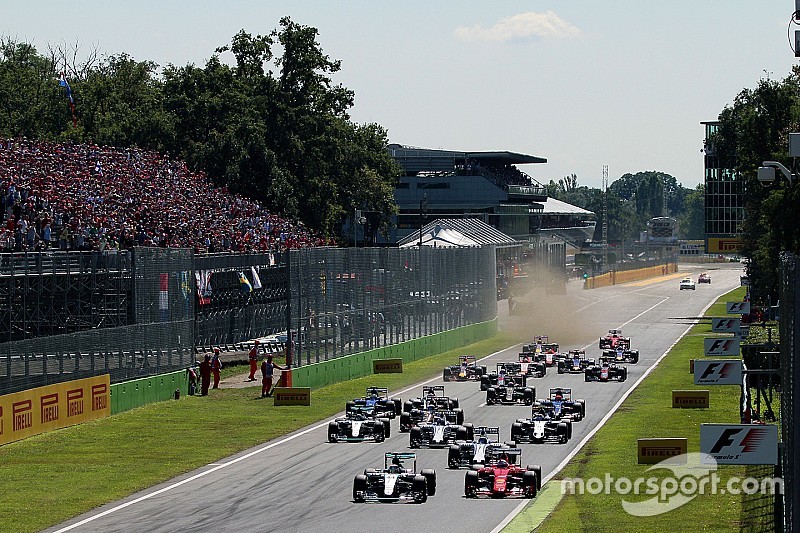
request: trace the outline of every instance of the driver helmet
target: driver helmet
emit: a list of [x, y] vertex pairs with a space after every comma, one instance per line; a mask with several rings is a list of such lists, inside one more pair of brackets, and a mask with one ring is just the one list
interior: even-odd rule
[[498, 467], [501, 468], [506, 468], [509, 466], [508, 463], [505, 459], [501, 458], [498, 462]]
[[488, 442], [488, 438], [485, 436], [480, 436], [478, 439], [478, 443], [483, 444], [487, 444]]

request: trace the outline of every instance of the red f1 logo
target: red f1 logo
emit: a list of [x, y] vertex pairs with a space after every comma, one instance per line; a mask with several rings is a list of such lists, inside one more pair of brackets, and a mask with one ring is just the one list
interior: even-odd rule
[[[750, 428], [739, 441], [738, 446], [742, 448], [741, 453], [755, 451], [764, 440], [768, 432], [767, 428]], [[736, 445], [735, 436], [744, 431], [744, 428], [728, 428], [723, 431], [719, 438], [709, 452], [711, 454], [717, 454], [725, 447]]]

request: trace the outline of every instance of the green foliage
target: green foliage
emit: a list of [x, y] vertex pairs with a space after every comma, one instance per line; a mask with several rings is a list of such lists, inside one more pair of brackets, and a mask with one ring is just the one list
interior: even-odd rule
[[[186, 161], [192, 168], [206, 171], [216, 184], [259, 201], [275, 213], [300, 220], [313, 229], [330, 236], [338, 235], [348, 214], [357, 209], [379, 213], [372, 230], [387, 230], [391, 216], [398, 211], [392, 194], [399, 169], [387, 151], [387, 132], [377, 124], [353, 124], [347, 114], [354, 101], [354, 92], [331, 80], [342, 64], [323, 53], [316, 28], [299, 25], [285, 16], [278, 27], [265, 35], [252, 35], [241, 29], [227, 46], [218, 47], [203, 67], [167, 65], [161, 73], [153, 61], [136, 61], [125, 53], [71, 68], [70, 82], [76, 102], [78, 128], [74, 128], [64, 89], [59, 86], [54, 51], [49, 59], [37, 53], [33, 46], [8, 40], [0, 42], [0, 135], [88, 142], [119, 147], [137, 146], [169, 153]], [[236, 66], [225, 65], [219, 55], [231, 52]]]
[[721, 158], [721, 166], [734, 169], [732, 179], [741, 181], [745, 195], [745, 210], [747, 214], [743, 224], [743, 254], [749, 258], [748, 272], [755, 300], [765, 301], [769, 297], [776, 302], [779, 285], [779, 252], [786, 251], [800, 254], [800, 219], [789, 214], [798, 212], [800, 201], [796, 185], [790, 187], [784, 182], [770, 189], [762, 187], [756, 180], [756, 170], [764, 160], [777, 160], [792, 168], [787, 149], [789, 132], [800, 131], [800, 69], [795, 65], [790, 75], [781, 80], [761, 79], [755, 89], [743, 89], [731, 105], [726, 107], [719, 116], [720, 125], [716, 134], [708, 142], [707, 150]]

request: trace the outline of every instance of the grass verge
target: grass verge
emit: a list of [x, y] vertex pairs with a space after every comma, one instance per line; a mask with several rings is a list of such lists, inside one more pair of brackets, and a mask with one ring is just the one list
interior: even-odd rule
[[[100, 420], [47, 433], [0, 447], [0, 532], [40, 531], [102, 505], [332, 416], [342, 411], [347, 400], [362, 395], [366, 386], [374, 385], [397, 390], [440, 374], [443, 366], [455, 363], [460, 354], [487, 355], [515, 343], [511, 337], [502, 334], [472, 345], [405, 364], [403, 373], [368, 376], [313, 390], [311, 409], [301, 406], [274, 407], [272, 399], [260, 399], [260, 386], [211, 390], [208, 396], [186, 396], [177, 401], [155, 403]], [[232, 368], [228, 372], [242, 371]]]
[[[627, 399], [618, 410], [573, 459], [549, 484], [549, 490], [561, 491], [561, 480], [566, 478], [605, 479], [608, 473], [616, 480], [624, 477], [630, 479], [657, 477], [659, 481], [670, 474], [662, 468], [648, 473], [649, 465], [637, 465], [636, 443], [638, 438], [687, 437], [689, 452], [699, 452], [699, 424], [704, 423], [739, 423], [740, 388], [735, 386], [695, 386], [689, 370], [689, 359], [703, 357], [703, 338], [711, 335], [710, 323], [696, 324]], [[699, 495], [678, 509], [655, 516], [635, 517], [623, 511], [621, 501], [639, 502], [649, 499], [651, 495], [617, 494], [613, 487], [609, 494], [566, 494], [544, 521], [534, 519], [541, 515], [541, 504], [535, 500], [504, 529], [502, 533], [585, 531], [722, 531], [739, 530], [742, 525], [742, 496], [729, 493], [705, 494]], [[710, 390], [710, 409], [672, 409], [671, 404], [671, 390], [705, 389]], [[741, 301], [745, 291], [741, 287], [722, 297], [707, 310], [706, 316], [725, 316], [725, 301]], [[736, 465], [718, 465], [721, 488], [733, 477], [746, 477], [748, 467]]]

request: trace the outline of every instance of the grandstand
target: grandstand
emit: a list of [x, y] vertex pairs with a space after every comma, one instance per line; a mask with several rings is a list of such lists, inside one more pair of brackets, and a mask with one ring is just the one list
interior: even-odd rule
[[[395, 228], [384, 243], [397, 243], [434, 219], [477, 218], [516, 240], [527, 241], [546, 234], [562, 241], [580, 244], [584, 239], [591, 239], [594, 232], [594, 213], [548, 197], [546, 189], [528, 174], [518, 169], [517, 165], [547, 163], [545, 158], [505, 151], [464, 152], [426, 149], [390, 143], [388, 150], [403, 171], [394, 192], [399, 209]], [[427, 203], [427, 213], [422, 212], [423, 198]]]
[[184, 162], [148, 150], [37, 141], [25, 139], [0, 139], [0, 212], [3, 216], [0, 231], [0, 250], [6, 252], [29, 252], [55, 249], [73, 251], [128, 249], [134, 246], [179, 248], [191, 248], [197, 253], [222, 252], [267, 252], [325, 244], [325, 240], [310, 231], [300, 223], [272, 213], [257, 203], [213, 185], [204, 173], [190, 171]]

